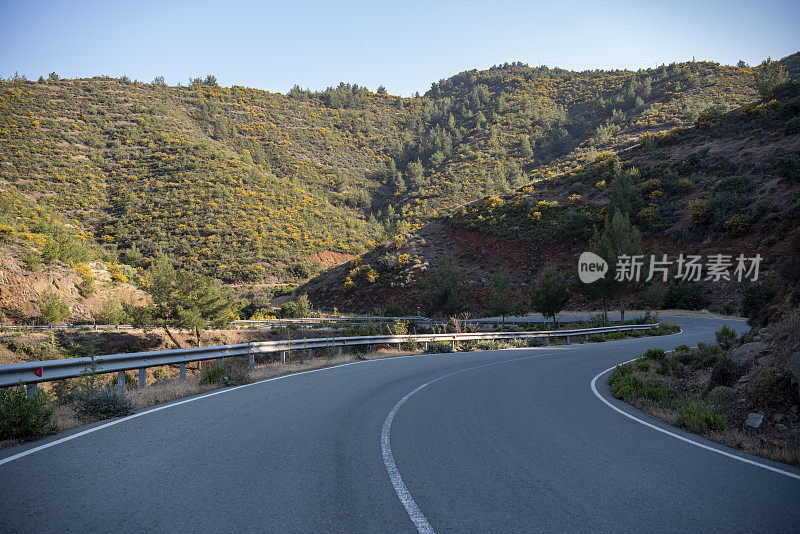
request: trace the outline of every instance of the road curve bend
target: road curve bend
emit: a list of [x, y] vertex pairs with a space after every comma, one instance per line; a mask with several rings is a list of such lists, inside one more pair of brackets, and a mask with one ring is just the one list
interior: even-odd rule
[[0, 452], [0, 532], [167, 531], [385, 532], [588, 531], [748, 531], [797, 532], [800, 528], [800, 470], [711, 443], [669, 426], [610, 397], [605, 371], [653, 346], [665, 348], [711, 340], [723, 322], [744, 330], [744, 322], [702, 318], [674, 317], [683, 330], [676, 335], [593, 344], [394, 358], [361, 362], [295, 374], [186, 399]]

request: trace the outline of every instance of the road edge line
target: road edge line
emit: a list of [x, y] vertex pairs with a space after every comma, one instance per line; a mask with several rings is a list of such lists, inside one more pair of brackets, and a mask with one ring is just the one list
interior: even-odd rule
[[[748, 464], [773, 472], [798, 480], [800, 480], [800, 474], [790, 472], [747, 458], [698, 442], [684, 436], [675, 433], [643, 420], [614, 405], [610, 402], [597, 390], [596, 383], [599, 378], [617, 367], [616, 365], [597, 374], [590, 382], [591, 389], [595, 396], [608, 406], [615, 411], [632, 420], [645, 426], [689, 444], [727, 457]], [[638, 359], [637, 357], [617, 365], [623, 365], [634, 361]]]

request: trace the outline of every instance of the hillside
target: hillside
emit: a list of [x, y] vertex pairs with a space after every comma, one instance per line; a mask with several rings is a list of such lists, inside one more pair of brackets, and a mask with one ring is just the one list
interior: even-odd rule
[[[430, 287], [449, 285], [467, 295], [461, 309], [484, 312], [493, 295], [497, 276], [506, 272], [516, 284], [519, 300], [526, 300], [526, 288], [543, 265], [554, 265], [564, 273], [575, 273], [578, 255], [588, 248], [594, 227], [602, 228], [605, 218], [614, 208], [628, 214], [642, 233], [645, 252], [656, 250], [674, 257], [680, 254], [761, 254], [765, 259], [762, 275], [782, 285], [792, 285], [800, 269], [800, 236], [797, 229], [800, 222], [800, 95], [795, 88], [766, 100], [753, 102], [725, 113], [713, 108], [700, 116], [692, 128], [678, 127], [663, 133], [642, 135], [635, 146], [615, 153], [610, 151], [599, 154], [592, 163], [501, 196], [490, 196], [457, 209], [452, 216], [440, 218], [412, 234], [400, 236], [354, 261], [324, 273], [304, 287], [317, 305], [345, 310], [367, 309], [380, 310], [388, 301], [404, 312], [430, 307]], [[698, 285], [697, 292], [702, 301], [696, 305], [729, 312], [739, 312], [742, 286], [734, 282]], [[643, 289], [637, 297], [643, 307], [659, 307], [665, 304], [670, 288], [659, 284]], [[574, 295], [572, 306], [587, 305], [580, 294]]]
[[284, 95], [240, 87], [217, 87], [213, 79], [196, 80], [187, 88], [100, 77], [80, 80], [5, 81], [0, 86], [0, 178], [3, 189], [28, 198], [83, 227], [98, 243], [119, 251], [121, 259], [137, 267], [159, 247], [180, 258], [183, 265], [236, 282], [292, 277], [287, 267], [323, 250], [358, 254], [396, 230], [411, 230], [463, 203], [493, 193], [504, 193], [535, 178], [563, 171], [605, 149], [628, 146], [644, 132], [693, 123], [701, 111], [715, 105], [727, 110], [755, 98], [751, 69], [699, 62], [666, 66], [641, 72], [613, 71], [575, 72], [514, 64], [463, 73], [437, 83], [424, 97], [407, 99], [372, 92], [348, 83], [318, 94], [296, 88]]
[[[708, 62], [690, 62], [637, 71], [570, 71], [512, 63], [459, 74], [435, 83], [423, 97], [403, 98], [345, 83], [318, 93], [294, 87], [286, 95], [237, 86], [220, 88], [213, 76], [191, 80], [188, 86], [168, 87], [158, 80], [148, 84], [123, 78], [61, 79], [54, 73], [35, 82], [16, 77], [0, 84], [0, 245], [9, 262], [23, 269], [19, 276], [36, 278], [41, 263], [56, 277], [72, 275], [75, 264], [101, 260], [104, 267], [135, 283], [158, 251], [165, 251], [181, 268], [206, 274], [238, 286], [304, 281], [323, 268], [362, 253], [389, 239], [424, 227], [474, 229], [517, 240], [537, 242], [548, 236], [519, 236], [512, 225], [469, 221], [477, 208], [472, 202], [487, 197], [536, 197], [545, 186], [583, 195], [586, 212], [572, 222], [585, 231], [598, 216], [600, 200], [593, 200], [587, 172], [599, 158], [609, 165], [640, 144], [662, 143], [666, 131], [693, 126], [704, 113], [723, 114], [757, 99], [754, 76], [761, 67], [731, 67]], [[797, 73], [800, 53], [780, 61], [789, 72]], [[29, 311], [6, 309], [7, 316], [29, 316]], [[22, 301], [12, 299], [3, 306], [17, 309]], [[534, 232], [553, 232], [541, 224]]]

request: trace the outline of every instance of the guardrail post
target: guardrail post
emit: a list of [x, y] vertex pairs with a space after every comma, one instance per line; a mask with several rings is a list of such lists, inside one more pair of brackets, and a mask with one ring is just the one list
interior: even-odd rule
[[287, 355], [287, 351], [281, 351], [281, 362], [285, 364], [286, 363]]
[[424, 350], [426, 350], [427, 352], [428, 347], [428, 343], [426, 340], [424, 343]]
[[590, 341], [589, 340], [589, 336], [588, 333], [585, 337], [586, 342]]
[[341, 357], [343, 352], [343, 347], [341, 345], [338, 347], [338, 351], [337, 355], [340, 357]]
[[220, 358], [217, 358], [217, 365], [221, 367], [224, 366], [224, 360], [221, 356]]
[[186, 365], [185, 363], [181, 363], [179, 364], [180, 372], [180, 379], [182, 380], [186, 380]]
[[37, 383], [31, 383], [26, 386], [27, 397], [30, 398], [36, 395], [37, 393]]
[[125, 391], [125, 378], [126, 376], [125, 371], [118, 371], [118, 377], [117, 375], [118, 382], [117, 387], [118, 391], [123, 392]]
[[146, 368], [141, 368], [138, 370], [139, 376], [139, 387], [142, 388], [146, 387]]
[[313, 359], [314, 357], [313, 349], [309, 348], [308, 351], [308, 357], [309, 359]]
[[397, 348], [398, 352], [401, 351], [401, 343], [397, 343]]
[[566, 338], [567, 344], [571, 344], [571, 336], [566, 336]]

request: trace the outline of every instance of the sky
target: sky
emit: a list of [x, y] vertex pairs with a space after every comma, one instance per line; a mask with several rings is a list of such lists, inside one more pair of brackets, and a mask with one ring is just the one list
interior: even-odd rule
[[462, 71], [515, 61], [576, 70], [617, 68], [638, 69], [694, 59], [733, 64], [742, 59], [754, 66], [770, 55], [775, 60], [800, 50], [800, 0], [725, 1], [675, 0], [654, 2], [585, 0], [549, 2], [492, 0], [371, 2], [323, 1], [281, 2], [233, 0], [223, 2], [126, 0], [84, 1], [0, 0], [0, 76], [7, 78], [17, 72], [33, 80], [54, 71], [62, 77], [123, 76], [148, 82], [161, 75], [169, 85], [187, 84], [189, 78], [213, 73], [222, 86], [239, 85], [285, 93], [295, 84], [317, 90], [346, 81], [374, 89], [383, 84], [391, 94], [410, 95], [427, 91], [432, 83]]

